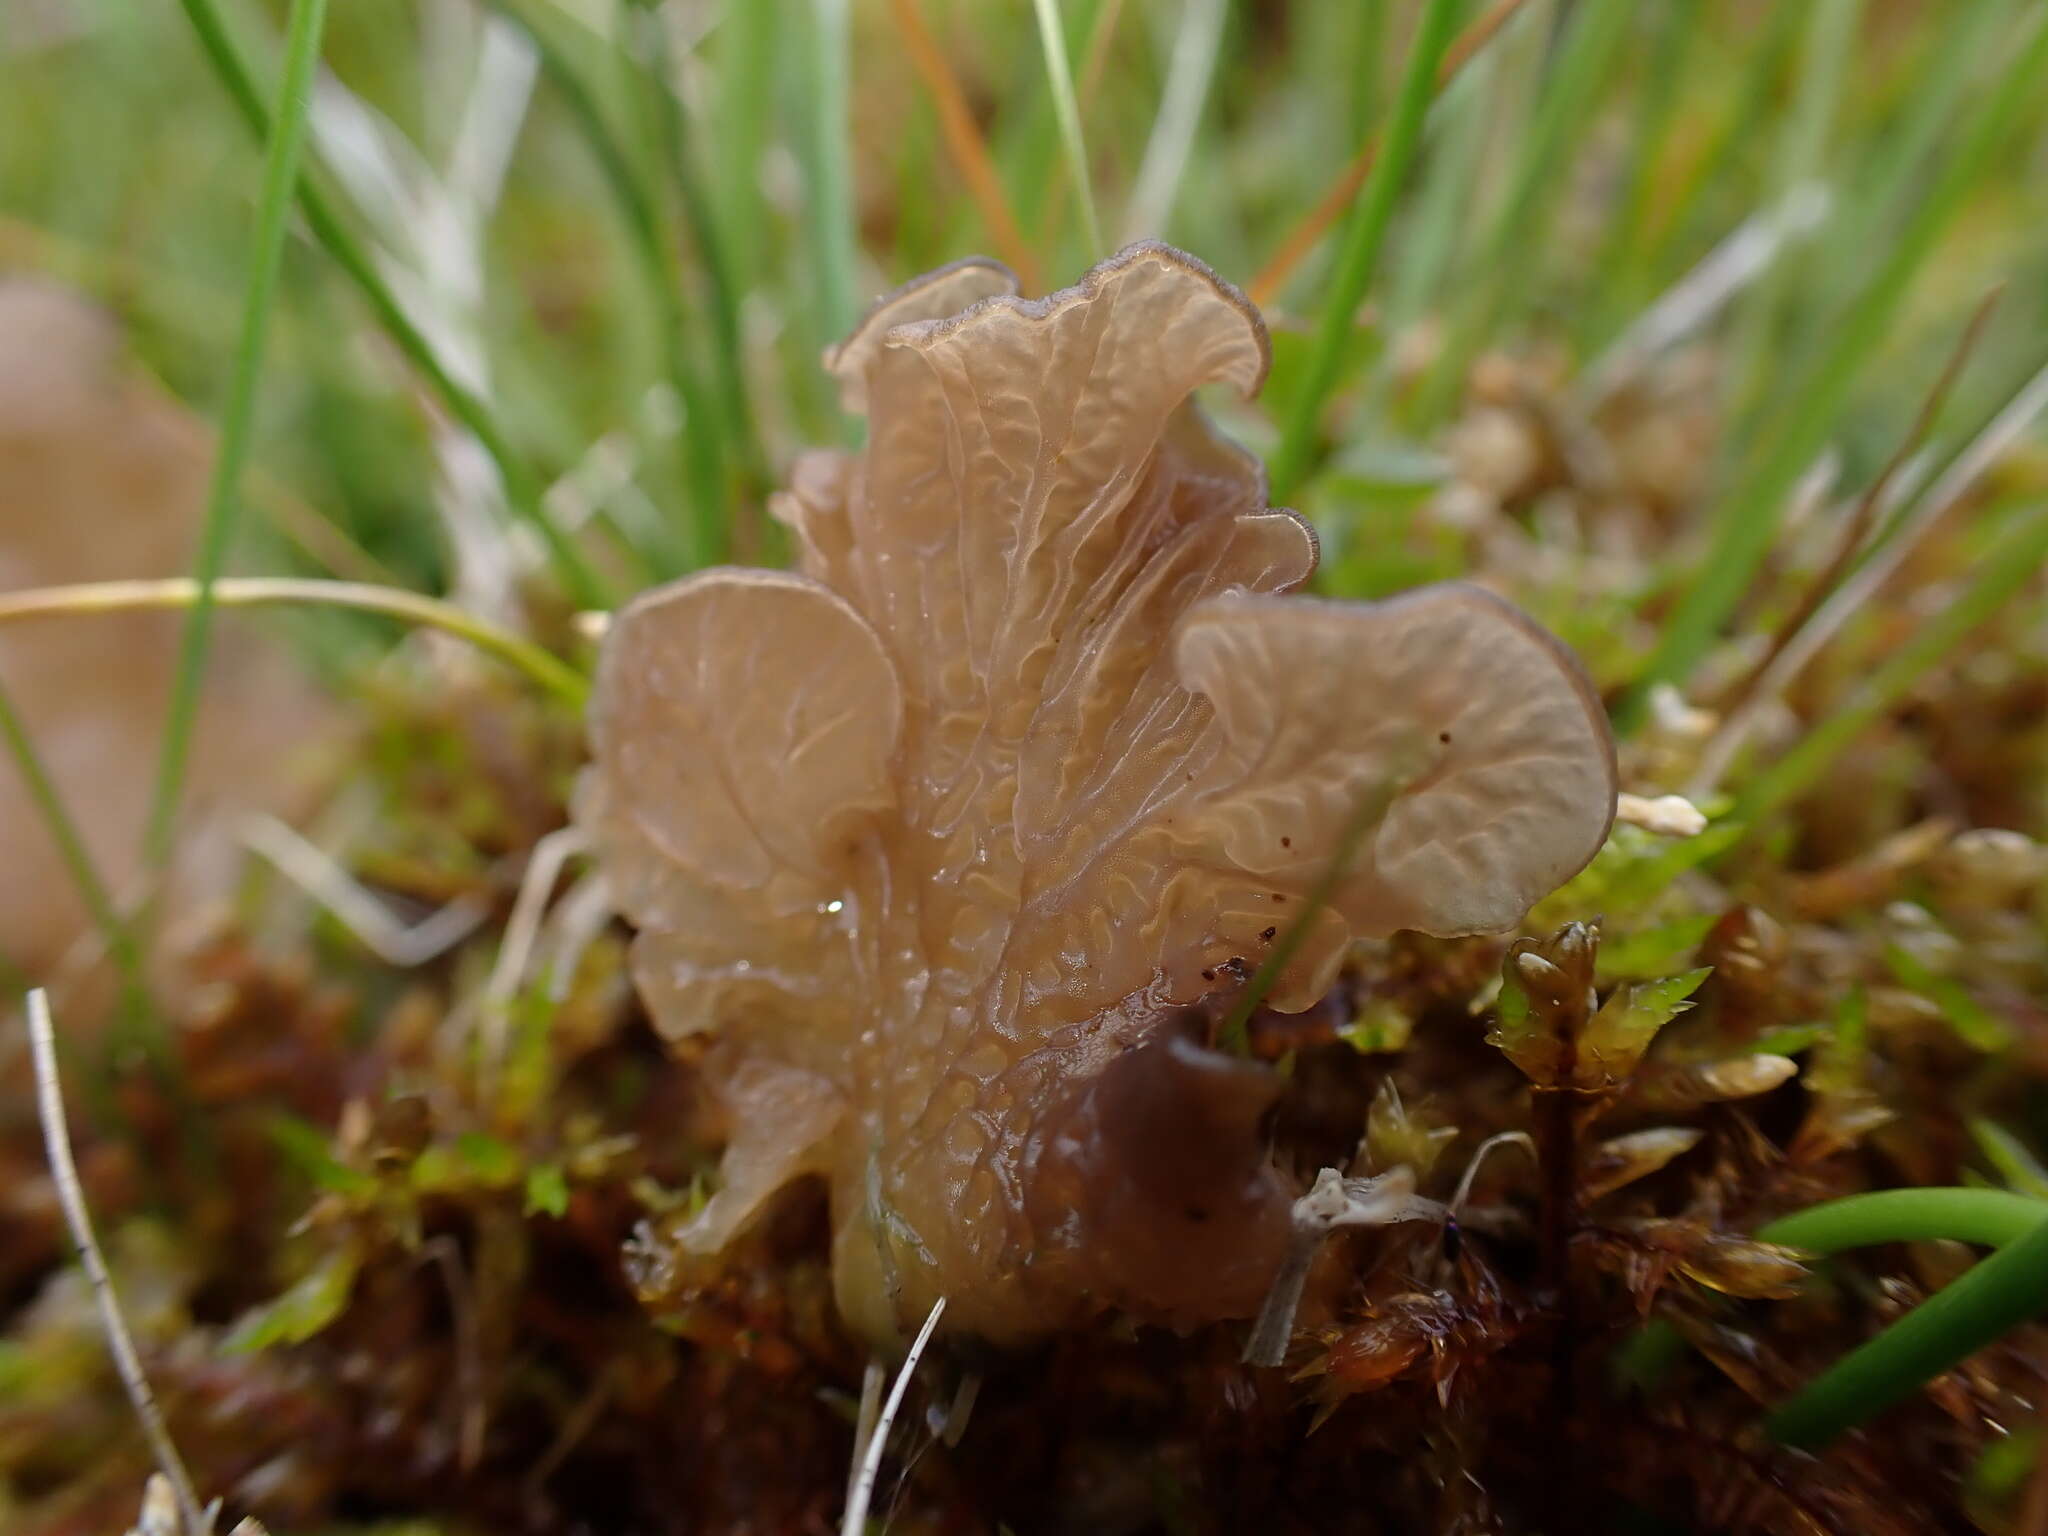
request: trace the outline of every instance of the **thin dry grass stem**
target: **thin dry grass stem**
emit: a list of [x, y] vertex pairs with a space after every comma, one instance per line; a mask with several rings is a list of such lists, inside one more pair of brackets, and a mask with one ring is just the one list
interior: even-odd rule
[[[1124, 5], [1123, 0], [1105, 0], [1097, 12], [1086, 46], [1076, 94], [1078, 111], [1084, 121], [1092, 114]], [[1057, 248], [1068, 203], [1068, 167], [1063, 160], [1055, 163], [1049, 173], [1040, 243], [1048, 252]]]
[[2048, 365], [2044, 365], [1936, 481], [1907, 521], [1859, 567], [1851, 572], [1780, 649], [1739, 708], [1729, 713], [1705, 749], [1687, 793], [1696, 800], [1710, 795], [1756, 726], [1764, 704], [1780, 695], [1851, 615], [1860, 612], [1918, 544], [1919, 540], [1970, 494], [1982, 476], [2048, 405]]
[[1978, 343], [2006, 288], [2001, 282], [1976, 305], [1921, 407], [1912, 424], [1851, 511], [1834, 554], [1806, 591], [1757, 660], [1720, 701], [1721, 717], [1732, 717], [1747, 702], [1777, 660], [1855, 562], [1878, 519], [1878, 508], [1896, 477], [1927, 438]]
[[937, 1299], [909, 1350], [861, 1452], [842, 1526], [842, 1536], [862, 1536], [890, 1431], [920, 1359], [946, 1308], [946, 1298], [942, 1296]]
[[344, 926], [382, 961], [398, 968], [412, 968], [433, 960], [473, 933], [489, 914], [481, 902], [467, 896], [459, 897], [415, 924], [406, 926], [332, 858], [281, 821], [267, 816], [250, 816], [242, 822], [240, 831], [243, 844], [269, 862]]
[[934, 1426], [934, 1433], [940, 1442], [950, 1449], [958, 1446], [965, 1433], [985, 1379], [980, 1372], [969, 1372], [960, 1379], [952, 1400]]
[[[454, 604], [402, 589], [331, 580], [276, 577], [220, 578], [212, 584], [212, 602], [217, 607], [328, 606], [373, 613], [453, 634], [526, 673], [537, 683], [580, 708], [588, 688], [583, 676], [539, 647]], [[95, 582], [39, 588], [0, 594], [0, 624], [35, 619], [149, 609], [186, 609], [197, 601], [201, 584], [189, 577]]]
[[1165, 232], [1191, 156], [1214, 75], [1226, 14], [1225, 0], [1189, 0], [1178, 29], [1155, 122], [1129, 194], [1122, 237], [1126, 242]]
[[950, 158], [962, 175], [1002, 259], [1014, 270], [1026, 292], [1038, 292], [1040, 278], [1037, 260], [1009, 204], [985, 140], [973, 116], [961, 84], [930, 30], [918, 0], [890, 0], [890, 11], [913, 64], [931, 94]]
[[613, 919], [612, 895], [602, 876], [592, 872], [579, 881], [556, 907], [552, 921], [553, 933], [549, 951], [549, 1002], [559, 1003], [566, 999], [575, 974], [588, 947]]
[[600, 1368], [594, 1381], [564, 1419], [552, 1443], [524, 1476], [523, 1485], [529, 1498], [539, 1499], [549, 1481], [573, 1452], [587, 1437], [616, 1396], [626, 1374], [621, 1357], [612, 1357]]
[[1493, 1135], [1481, 1143], [1470, 1158], [1447, 1208], [1452, 1215], [1463, 1209], [1484, 1163], [1495, 1150], [1506, 1146], [1517, 1145], [1523, 1148], [1533, 1160], [1538, 1156], [1534, 1138], [1524, 1131], [1507, 1131]]
[[[1282, 242], [1275, 254], [1247, 286], [1248, 297], [1261, 308], [1271, 304], [1299, 265], [1339, 221], [1364, 186], [1378, 152], [1380, 134], [1374, 133], [1364, 142], [1325, 194]], [[1436, 77], [1438, 90], [1449, 84], [1470, 60], [1513, 18], [1527, 0], [1495, 0], [1486, 11], [1472, 21], [1448, 47]]]
[[483, 1392], [481, 1347], [475, 1301], [460, 1247], [453, 1237], [445, 1234], [426, 1241], [419, 1249], [420, 1259], [437, 1267], [446, 1290], [455, 1333], [455, 1373], [449, 1388], [455, 1411], [459, 1465], [466, 1474], [481, 1462], [487, 1425], [487, 1406]]
[[1776, 661], [1853, 565], [1874, 526], [1881, 503], [1896, 477], [1928, 436], [1972, 352], [1976, 348], [2003, 293], [2003, 283], [1992, 288], [1977, 305], [1905, 435], [1857, 501], [1843, 527], [1833, 556], [1811, 583], [1798, 605], [1788, 614], [1753, 667], [1732, 686], [1719, 704], [1724, 718], [1732, 717], [1755, 692]]
[[546, 834], [535, 843], [509, 917], [500, 949], [485, 988], [483, 1000], [484, 1061], [489, 1070], [503, 1062], [510, 1006], [526, 974], [537, 941], [548, 900], [567, 862], [587, 848], [587, 840], [579, 829], [571, 825]]
[[186, 1531], [202, 1536], [212, 1529], [212, 1514], [200, 1502], [154, 1397], [120, 1308], [90, 1218], [72, 1152], [54, 1042], [54, 1028], [46, 994], [38, 988], [28, 993], [26, 1009], [39, 1113], [51, 1175], [79, 1261], [86, 1274], [117, 1371], [163, 1475], [169, 1483]]
[[1272, 1283], [1242, 1353], [1243, 1364], [1271, 1369], [1283, 1364], [1310, 1269], [1324, 1240], [1339, 1227], [1364, 1226], [1381, 1227], [1417, 1219], [1441, 1219], [1445, 1207], [1415, 1194], [1415, 1172], [1404, 1163], [1372, 1178], [1346, 1179], [1336, 1168], [1322, 1168], [1310, 1190], [1294, 1202], [1290, 1216], [1292, 1230], [1288, 1250]]
[[1742, 291], [1761, 276], [1793, 242], [1819, 230], [1833, 206], [1833, 196], [1825, 186], [1811, 183], [1795, 187], [1776, 206], [1754, 215], [1712, 249], [1660, 297], [1648, 305], [1604, 353], [1584, 371], [1573, 393], [1579, 411], [1589, 411], [1648, 362], [1704, 328]]
[[880, 1358], [871, 1357], [865, 1366], [861, 1393], [856, 1412], [853, 1452], [848, 1467], [845, 1498], [850, 1509], [865, 1460], [867, 1447], [871, 1443], [880, 1414], [884, 1390], [888, 1383], [888, 1373]]
[[[1104, 0], [1096, 16], [1086, 47], [1077, 94], [1079, 105], [1084, 115], [1091, 109], [1098, 95], [1119, 21], [1124, 9], [1124, 0]], [[1054, 171], [1055, 183], [1061, 192], [1065, 189], [1056, 179], [1064, 174], [1064, 166]]]

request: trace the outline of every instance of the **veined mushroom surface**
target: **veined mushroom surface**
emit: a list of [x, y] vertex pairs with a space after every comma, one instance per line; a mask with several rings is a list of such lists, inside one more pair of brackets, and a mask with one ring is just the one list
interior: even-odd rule
[[[807, 456], [775, 510], [796, 531], [800, 573], [714, 568], [640, 596], [609, 627], [591, 714], [593, 761], [578, 804], [620, 911], [635, 927], [633, 977], [669, 1036], [715, 1033], [705, 1064], [733, 1122], [719, 1189], [684, 1235], [693, 1247], [719, 1249], [791, 1179], [821, 1174], [830, 1184], [837, 1300], [849, 1325], [882, 1345], [902, 1339], [944, 1294], [946, 1329], [1015, 1342], [1113, 1307], [1176, 1326], [1252, 1315], [1281, 1258], [1295, 1186], [1269, 1161], [1262, 1124], [1275, 1076], [1189, 1037], [1190, 1007], [1258, 964], [1304, 912], [1309, 926], [1268, 1001], [1293, 1011], [1324, 994], [1351, 939], [1411, 928], [1445, 936], [1505, 929], [1590, 859], [1607, 835], [1616, 793], [1612, 740], [1600, 704], [1567, 651], [1522, 613], [1478, 588], [1449, 583], [1369, 605], [1295, 597], [1317, 560], [1308, 524], [1268, 505], [1259, 464], [1213, 431], [1190, 396], [1210, 382], [1255, 392], [1268, 369], [1268, 338], [1250, 302], [1188, 255], [1144, 243], [1043, 300], [1020, 300], [1005, 269], [978, 259], [940, 270], [887, 297], [826, 361], [870, 426], [864, 451]], [[1309, 899], [1365, 811], [1371, 820], [1321, 905]]]

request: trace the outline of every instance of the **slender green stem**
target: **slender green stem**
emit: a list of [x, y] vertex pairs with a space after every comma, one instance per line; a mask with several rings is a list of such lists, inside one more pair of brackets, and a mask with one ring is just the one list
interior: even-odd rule
[[1724, 497], [1711, 551], [1683, 595], [1621, 716], [1625, 726], [1641, 719], [1649, 691], [1658, 682], [1682, 679], [1710, 648], [1723, 623], [1742, 600], [1771, 545], [1789, 492], [1826, 442], [1843, 402], [1890, 331], [1892, 320], [1921, 265], [2031, 101], [2048, 67], [2048, 11], [2037, 10], [2030, 20], [2031, 34], [2016, 42], [2008, 66], [1971, 121], [1962, 143], [1946, 158], [1916, 213], [1899, 235], [1876, 276], [1843, 317], [1827, 347], [1788, 382], [1782, 397], [1794, 403], [1761, 447], [1750, 471], [1739, 475]]
[[1091, 260], [1098, 260], [1106, 253], [1097, 215], [1087, 152], [1057, 0], [1034, 0], [1035, 12], [1056, 119]]
[[118, 908], [25, 725], [3, 683], [0, 683], [0, 734], [80, 896], [120, 975], [125, 995], [124, 1006], [139, 1007], [146, 1001], [146, 985], [140, 947]]
[[1337, 380], [1352, 336], [1356, 312], [1371, 282], [1395, 205], [1420, 148], [1422, 124], [1434, 91], [1439, 65], [1452, 37], [1458, 9], [1457, 0], [1429, 0], [1418, 24], [1391, 120], [1361, 196], [1345, 226], [1331, 289], [1323, 304], [1307, 371], [1270, 468], [1273, 501], [1283, 504], [1299, 485], [1314, 451], [1322, 411]]
[[1249, 1020], [1310, 936], [1312, 927], [1352, 867], [1366, 838], [1380, 825], [1392, 803], [1407, 785], [1407, 774], [1392, 775], [1369, 788], [1359, 800], [1339, 839], [1330, 859], [1307, 894], [1302, 907], [1259, 966], [1245, 990], [1217, 1032], [1218, 1048], [1243, 1055], [1249, 1047]]
[[[532, 642], [491, 625], [453, 604], [404, 590], [357, 583], [299, 578], [227, 578], [212, 583], [210, 601], [216, 607], [319, 605], [378, 614], [452, 634], [525, 673], [534, 682], [580, 710], [587, 697], [589, 684], [584, 676]], [[57, 586], [0, 595], [0, 626], [20, 620], [150, 609], [192, 609], [201, 601], [202, 585], [190, 577]]]
[[810, 80], [807, 149], [809, 193], [806, 203], [809, 241], [817, 266], [819, 321], [822, 341], [835, 341], [850, 330], [858, 314], [855, 296], [856, 234], [850, 125], [849, 0], [810, 0], [812, 20], [806, 31]]
[[2048, 1218], [2038, 1216], [2025, 1231], [1869, 1341], [1848, 1354], [1766, 1418], [1765, 1431], [1779, 1443], [1809, 1450], [1818, 1448], [1918, 1389], [2010, 1330], [2048, 1309]]
[[[687, 118], [675, 87], [667, 29], [659, 9], [649, 6], [639, 8], [645, 82], [653, 90], [659, 131], [655, 134], [709, 289], [714, 360], [718, 375], [720, 416], [737, 460], [750, 471], [759, 468], [759, 455], [754, 445], [739, 322], [740, 289], [725, 236], [692, 155]], [[725, 530], [724, 507], [714, 506], [698, 532], [716, 557], [723, 554]]]
[[[606, 586], [582, 551], [544, 511], [537, 478], [513, 449], [482, 400], [452, 376], [423, 332], [412, 321], [364, 248], [315, 181], [302, 175], [297, 186], [298, 203], [312, 233], [367, 302], [377, 320], [399, 351], [421, 374], [452, 416], [478, 441], [498, 471], [511, 512], [535, 529], [572, 598], [584, 607], [601, 608], [611, 605]], [[271, 118], [256, 85], [254, 73], [227, 30], [215, 0], [179, 0], [208, 59], [254, 137], [267, 143], [271, 134]]]
[[198, 594], [184, 625], [146, 838], [147, 859], [157, 869], [169, 862], [211, 633], [214, 583], [221, 572], [238, 523], [240, 478], [249, 453], [267, 332], [307, 127], [311, 93], [326, 13], [326, 0], [291, 0], [284, 67], [268, 145], [253, 249], [245, 288], [240, 337], [217, 447], [196, 565]]
[[1958, 1187], [1893, 1189], [1846, 1197], [1821, 1204], [1771, 1222], [1756, 1232], [1757, 1239], [1822, 1254], [1892, 1242], [1946, 1240], [2001, 1247], [2028, 1232], [2048, 1217], [2048, 1201], [2002, 1190]]
[[[690, 357], [686, 335], [686, 313], [680, 295], [662, 294], [665, 356], [680, 393], [691, 490], [687, 521], [688, 563], [694, 568], [718, 562], [725, 550], [726, 454], [720, 431], [733, 419], [727, 405], [713, 401]], [[657, 9], [622, 0], [619, 19], [619, 40], [629, 99], [640, 109], [644, 137], [663, 145], [665, 157], [678, 162], [683, 154], [674, 122], [677, 109], [667, 78], [665, 22]], [[651, 259], [662, 263], [672, 288], [675, 264], [660, 198], [650, 193], [643, 201]], [[686, 165], [676, 175], [690, 183]]]
[[761, 185], [762, 152], [776, 96], [775, 69], [780, 22], [777, 5], [756, 3], [728, 6], [713, 42], [717, 48], [718, 126], [713, 145], [717, 155], [719, 196], [724, 206], [722, 220], [727, 249], [737, 271], [745, 275], [762, 272], [764, 198]]

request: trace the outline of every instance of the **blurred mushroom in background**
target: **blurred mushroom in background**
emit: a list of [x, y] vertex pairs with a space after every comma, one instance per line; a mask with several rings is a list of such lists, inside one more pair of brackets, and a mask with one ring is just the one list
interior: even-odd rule
[[[0, 594], [84, 582], [188, 575], [203, 521], [212, 444], [208, 428], [128, 370], [120, 331], [112, 318], [70, 291], [40, 278], [0, 275]], [[158, 611], [41, 618], [0, 626], [0, 678], [109, 888], [125, 904], [140, 894], [145, 876], [143, 840], [184, 615]], [[161, 950], [228, 893], [241, 859], [234, 821], [253, 811], [286, 816], [308, 808], [314, 762], [340, 722], [330, 702], [275, 644], [252, 627], [224, 614], [215, 633], [186, 784], [185, 815], [160, 927]], [[101, 945], [81, 896], [12, 754], [0, 754], [0, 956], [34, 983], [72, 987], [101, 969]]]

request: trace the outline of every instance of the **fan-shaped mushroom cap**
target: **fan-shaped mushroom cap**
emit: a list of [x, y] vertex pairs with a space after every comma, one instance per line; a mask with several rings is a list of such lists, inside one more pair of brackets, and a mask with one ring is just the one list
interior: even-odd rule
[[826, 351], [823, 359], [826, 370], [840, 381], [842, 403], [850, 412], [866, 412], [866, 375], [889, 331], [897, 326], [957, 316], [983, 299], [1018, 293], [1017, 277], [1003, 264], [990, 258], [971, 255], [922, 275], [877, 300], [848, 337]]
[[[1244, 298], [1191, 257], [1154, 244], [1131, 247], [1064, 292], [1028, 301], [988, 262], [950, 268], [888, 297], [827, 361], [871, 424], [862, 454], [807, 457], [775, 511], [796, 529], [803, 576], [708, 572], [635, 603], [609, 633], [593, 710], [594, 768], [581, 805], [624, 913], [638, 925], [634, 977], [667, 1031], [719, 1030], [707, 1067], [736, 1117], [725, 1186], [688, 1235], [715, 1248], [784, 1180], [815, 1169], [832, 1182], [835, 1288], [848, 1321], [881, 1343], [906, 1335], [943, 1293], [947, 1329], [1018, 1339], [1111, 1304], [1180, 1323], [1250, 1311], [1259, 1257], [1284, 1236], [1289, 1188], [1266, 1163], [1257, 1121], [1271, 1088], [1264, 1070], [1174, 1039], [1189, 1005], [1257, 962], [1309, 902], [1361, 799], [1377, 795], [1382, 815], [1274, 994], [1284, 1006], [1313, 1002], [1353, 932], [1501, 928], [1597, 849], [1614, 805], [1612, 750], [1595, 701], [1562, 649], [1509, 607], [1470, 588], [1438, 588], [1374, 606], [1282, 598], [1312, 572], [1316, 543], [1303, 521], [1269, 507], [1257, 462], [1213, 433], [1190, 396], [1206, 383], [1257, 389], [1268, 358], [1265, 330]], [[1144, 1163], [1163, 1143], [1132, 1122], [1201, 1127], [1205, 1155]], [[1214, 1213], [1197, 1237], [1184, 1214]]]
[[1447, 582], [1374, 604], [1225, 597], [1200, 606], [1179, 627], [1176, 655], [1183, 683], [1210, 700], [1229, 747], [1209, 773], [1226, 784], [1203, 798], [1189, 832], [1233, 866], [1285, 884], [1314, 881], [1362, 799], [1385, 785], [1392, 797], [1331, 898], [1357, 934], [1380, 935], [1407, 928], [1443, 936], [1499, 931], [1588, 862], [1606, 840], [1616, 799], [1616, 759], [1599, 699], [1567, 650], [1520, 611], [1477, 586]]

